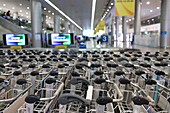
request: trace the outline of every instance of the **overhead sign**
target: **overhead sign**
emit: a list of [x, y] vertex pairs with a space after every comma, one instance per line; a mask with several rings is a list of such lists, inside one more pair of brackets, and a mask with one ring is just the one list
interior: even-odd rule
[[108, 42], [108, 35], [102, 35], [101, 38], [101, 42]]
[[99, 21], [99, 30], [104, 30], [105, 22], [106, 21]]
[[135, 0], [115, 0], [115, 15], [118, 16], [133, 16], [134, 15], [135, 7]]

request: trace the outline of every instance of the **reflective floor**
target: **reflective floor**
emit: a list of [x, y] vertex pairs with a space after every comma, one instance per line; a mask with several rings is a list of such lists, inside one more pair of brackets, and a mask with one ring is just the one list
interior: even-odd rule
[[135, 45], [131, 45], [131, 42], [125, 42], [127, 43], [119, 42], [114, 42], [114, 43], [113, 47], [118, 48], [128, 48], [135, 49], [139, 49], [143, 52], [150, 51], [148, 52], [153, 52], [160, 51], [158, 52], [165, 51], [170, 51], [170, 49], [160, 48], [156, 48], [148, 47], [137, 45], [133, 44]]

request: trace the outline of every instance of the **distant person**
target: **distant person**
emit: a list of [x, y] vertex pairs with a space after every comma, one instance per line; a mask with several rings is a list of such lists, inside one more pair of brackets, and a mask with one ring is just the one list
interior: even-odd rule
[[11, 14], [9, 9], [7, 13], [6, 12], [7, 18], [8, 19], [12, 18], [11, 17]]
[[6, 12], [5, 11], [2, 15], [3, 18], [6, 18], [7, 14], [6, 16]]
[[20, 19], [20, 17], [18, 17], [18, 22], [19, 26], [21, 26], [21, 22], [22, 22]]
[[11, 16], [10, 10], [9, 9], [6, 15], [8, 16]]

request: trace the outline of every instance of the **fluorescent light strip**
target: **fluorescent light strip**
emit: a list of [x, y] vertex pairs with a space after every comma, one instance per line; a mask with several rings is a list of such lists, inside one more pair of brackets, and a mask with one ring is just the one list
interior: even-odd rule
[[92, 10], [91, 23], [91, 30], [93, 30], [94, 20], [95, 14], [96, 4], [96, 0], [93, 0], [92, 6]]
[[81, 30], [83, 30], [81, 27], [68, 16], [57, 7], [51, 2], [48, 0], [44, 0], [57, 11], [66, 18], [72, 23], [76, 26]]

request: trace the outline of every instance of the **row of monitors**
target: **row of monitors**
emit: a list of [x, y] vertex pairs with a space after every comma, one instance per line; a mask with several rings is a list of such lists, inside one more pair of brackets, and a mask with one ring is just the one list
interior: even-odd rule
[[[86, 39], [86, 37], [82, 35], [77, 35], [74, 39], [74, 34], [72, 33], [51, 33], [50, 35], [49, 33], [48, 40], [49, 45], [69, 45], [74, 44], [74, 40], [78, 40], [85, 41]], [[26, 34], [4, 34], [3, 37], [3, 41], [4, 45], [9, 46], [23, 46], [28, 45], [28, 35]]]

